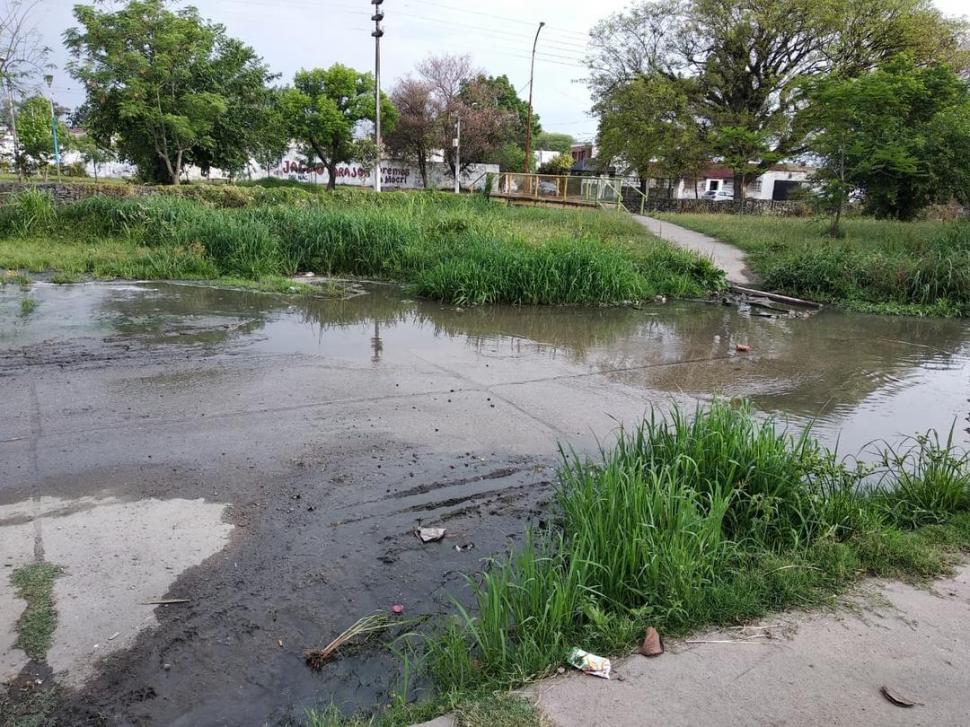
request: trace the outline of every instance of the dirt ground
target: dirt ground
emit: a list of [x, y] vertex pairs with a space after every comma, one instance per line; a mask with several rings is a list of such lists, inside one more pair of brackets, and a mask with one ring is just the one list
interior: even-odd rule
[[[902, 322], [883, 329], [839, 317], [823, 328], [818, 321], [755, 320], [718, 306], [669, 306], [646, 310], [457, 310], [453, 307], [413, 303], [397, 290], [380, 290], [362, 299], [294, 304], [284, 298], [187, 286], [38, 286], [38, 309], [27, 319], [0, 315], [0, 534], [5, 572], [39, 556], [68, 569], [54, 590], [61, 617], [47, 664], [69, 689], [60, 715], [67, 724], [154, 725], [257, 725], [297, 719], [305, 706], [334, 703], [346, 709], [371, 708], [397, 676], [397, 659], [383, 647], [359, 648], [315, 673], [304, 665], [303, 649], [323, 645], [360, 617], [404, 603], [407, 617], [440, 612], [467, 591], [464, 576], [517, 541], [526, 525], [545, 526], [560, 443], [591, 453], [623, 422], [637, 421], [652, 405], [691, 404], [714, 393], [751, 396], [764, 410], [790, 413], [797, 420], [823, 412], [823, 427], [849, 428], [848, 440], [901, 428], [897, 411], [915, 397], [939, 403], [904, 424], [946, 423], [966, 413], [968, 327], [954, 322]], [[10, 645], [21, 607], [5, 582], [0, 587], [0, 661], [5, 677], [29, 667]], [[425, 546], [413, 534], [421, 524], [446, 527], [449, 538]], [[842, 344], [865, 331], [872, 338], [861, 361], [850, 359]], [[828, 355], [809, 371], [804, 361], [822, 348]], [[753, 343], [752, 357], [736, 353], [737, 342]], [[185, 604], [145, 605], [160, 599], [188, 599]]]

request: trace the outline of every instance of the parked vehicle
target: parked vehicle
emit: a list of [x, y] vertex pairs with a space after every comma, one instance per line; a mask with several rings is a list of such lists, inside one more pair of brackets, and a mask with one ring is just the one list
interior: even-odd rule
[[718, 202], [725, 202], [734, 200], [733, 192], [722, 190], [709, 190], [701, 195], [701, 199]]
[[538, 185], [538, 190], [541, 195], [557, 195], [559, 192], [559, 186], [554, 182], [546, 180], [541, 180]]

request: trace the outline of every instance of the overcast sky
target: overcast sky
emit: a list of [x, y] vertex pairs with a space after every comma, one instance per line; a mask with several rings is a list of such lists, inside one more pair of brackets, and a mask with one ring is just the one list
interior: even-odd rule
[[[596, 132], [596, 122], [588, 115], [590, 101], [581, 64], [588, 30], [598, 19], [629, 6], [629, 0], [491, 0], [482, 3], [463, 0], [384, 0], [385, 35], [382, 41], [382, 84], [385, 90], [429, 54], [470, 54], [476, 64], [492, 75], [507, 74], [524, 99], [528, 93], [529, 57], [533, 36], [540, 20], [547, 23], [540, 37], [536, 68], [534, 106], [545, 130], [569, 133], [580, 139], [590, 139]], [[198, 0], [179, 4], [194, 4], [205, 18], [224, 24], [230, 34], [250, 44], [285, 82], [301, 67], [324, 67], [339, 62], [364, 70], [373, 70], [374, 58], [370, 0]], [[40, 0], [35, 19], [48, 44], [54, 49], [55, 74], [54, 91], [58, 101], [72, 108], [83, 100], [83, 93], [63, 69], [67, 60], [60, 34], [73, 24], [72, 9], [77, 0]], [[951, 14], [967, 12], [968, 0], [937, 0], [938, 7]]]

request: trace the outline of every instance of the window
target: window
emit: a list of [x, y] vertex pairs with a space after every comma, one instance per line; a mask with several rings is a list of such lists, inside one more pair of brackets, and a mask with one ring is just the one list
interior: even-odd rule
[[720, 181], [718, 180], [708, 180], [708, 191], [716, 191], [719, 189]]
[[750, 190], [755, 193], [760, 193], [762, 190], [762, 181], [760, 177], [753, 181], [750, 186]]

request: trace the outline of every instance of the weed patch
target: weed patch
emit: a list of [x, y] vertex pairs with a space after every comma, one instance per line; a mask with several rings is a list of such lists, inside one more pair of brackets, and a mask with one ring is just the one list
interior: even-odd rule
[[825, 224], [819, 220], [726, 215], [664, 214], [659, 217], [732, 243], [748, 252], [751, 266], [763, 279], [766, 287], [803, 297], [838, 302], [859, 311], [903, 315], [970, 316], [970, 223], [964, 221], [907, 223], [856, 218], [845, 221], [845, 238], [835, 240], [825, 235]]
[[51, 644], [57, 618], [53, 598], [53, 587], [55, 578], [61, 573], [60, 567], [44, 562], [36, 562], [17, 569], [12, 573], [11, 578], [20, 598], [26, 601], [27, 605], [18, 623], [18, 635], [16, 646], [21, 649], [34, 660], [43, 661]]
[[480, 197], [401, 192], [378, 195], [350, 189], [324, 194], [289, 185], [230, 187], [201, 185], [163, 191], [148, 198], [95, 196], [58, 209], [45, 196], [29, 191], [0, 209], [0, 266], [33, 272], [54, 271], [61, 275], [153, 279], [208, 279], [224, 276], [256, 280], [306, 271], [400, 281], [413, 287], [415, 294], [458, 304], [507, 303], [538, 304], [619, 304], [661, 296], [697, 296], [723, 286], [723, 275], [709, 262], [651, 236], [635, 220], [621, 212], [512, 209]]

